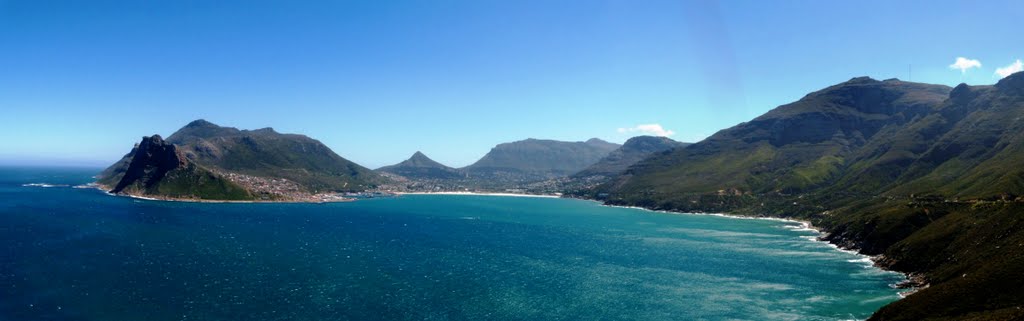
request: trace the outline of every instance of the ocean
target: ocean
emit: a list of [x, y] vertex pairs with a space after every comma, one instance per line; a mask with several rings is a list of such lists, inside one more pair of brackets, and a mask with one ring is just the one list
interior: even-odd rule
[[603, 206], [595, 202], [569, 199], [450, 195], [413, 195], [325, 204], [225, 204], [149, 201], [108, 195], [96, 189], [75, 187], [90, 182], [99, 169], [6, 167], [0, 171], [0, 320], [833, 320], [864, 319], [880, 307], [900, 297], [892, 285], [904, 279], [903, 275], [874, 268], [867, 259], [813, 240], [818, 235], [794, 222], [689, 214], [672, 214]]

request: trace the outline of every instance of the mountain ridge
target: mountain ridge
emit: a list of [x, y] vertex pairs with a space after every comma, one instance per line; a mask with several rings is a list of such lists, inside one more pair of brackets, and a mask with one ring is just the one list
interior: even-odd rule
[[530, 139], [499, 144], [493, 148], [478, 161], [461, 169], [472, 176], [483, 177], [490, 177], [510, 175], [522, 176], [524, 180], [538, 180], [568, 176], [581, 170], [588, 166], [593, 164], [620, 146], [595, 138], [582, 142], [568, 142], [553, 140], [528, 138]]
[[650, 136], [637, 136], [629, 139], [618, 148], [601, 159], [597, 162], [578, 172], [570, 176], [573, 177], [604, 176], [612, 176], [627, 170], [629, 167], [655, 153], [664, 152], [676, 148], [683, 148], [690, 145], [689, 143], [678, 142], [666, 137]]

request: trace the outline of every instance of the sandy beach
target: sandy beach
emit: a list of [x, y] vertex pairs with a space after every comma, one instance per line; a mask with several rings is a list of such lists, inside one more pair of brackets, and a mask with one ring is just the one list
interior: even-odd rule
[[510, 193], [498, 193], [476, 192], [397, 192], [394, 194], [401, 195], [456, 195], [479, 196], [492, 196], [515, 197], [524, 197], [547, 198], [559, 198], [562, 196], [554, 195], [526, 194]]

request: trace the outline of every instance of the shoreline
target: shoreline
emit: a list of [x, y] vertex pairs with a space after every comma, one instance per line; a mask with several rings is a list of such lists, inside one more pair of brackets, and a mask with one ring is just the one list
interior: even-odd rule
[[885, 257], [882, 255], [869, 255], [861, 253], [855, 249], [844, 248], [832, 242], [824, 239], [829, 233], [814, 225], [809, 221], [775, 217], [745, 216], [741, 215], [721, 213], [703, 213], [683, 212], [664, 210], [657, 210], [634, 206], [611, 205], [595, 200], [591, 200], [599, 203], [603, 206], [619, 208], [634, 209], [656, 213], [675, 215], [706, 215], [737, 219], [744, 219], [767, 220], [791, 223], [797, 223], [798, 227], [791, 230], [803, 230], [816, 232], [819, 235], [808, 238], [800, 237], [813, 242], [823, 243], [837, 251], [852, 254], [871, 262], [870, 266], [887, 272], [897, 273], [904, 277], [903, 281], [889, 285], [895, 289], [905, 289], [905, 291], [897, 292], [898, 296], [902, 299], [916, 292], [929, 287], [929, 284], [921, 282], [916, 274], [890, 270], [879, 264], [879, 261]]
[[198, 203], [213, 203], [236, 204], [320, 204], [353, 202], [357, 200], [353, 198], [345, 198], [336, 200], [316, 201], [296, 201], [292, 200], [286, 201], [260, 200], [211, 200], [182, 198], [158, 197], [138, 195], [127, 193], [113, 193], [109, 192], [109, 187], [94, 183], [83, 185], [79, 188], [94, 188], [109, 196], [121, 197], [125, 197], [138, 200], [171, 202]]

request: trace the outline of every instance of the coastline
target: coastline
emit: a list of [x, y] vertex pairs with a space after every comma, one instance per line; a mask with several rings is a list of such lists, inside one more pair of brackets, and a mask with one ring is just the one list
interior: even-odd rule
[[110, 193], [110, 187], [95, 183], [90, 183], [80, 187], [76, 186], [75, 188], [94, 188], [110, 196], [121, 197], [126, 197], [139, 200], [154, 201], [176, 202], [197, 203], [216, 203], [239, 204], [315, 204], [338, 203], [352, 202], [357, 199], [351, 198], [345, 198], [315, 201], [287, 200], [276, 201], [274, 200], [211, 200], [184, 198], [161, 197], [147, 196], [125, 193]]
[[[180, 198], [140, 195], [128, 193], [109, 193], [111, 188], [95, 182], [83, 185], [75, 186], [75, 188], [94, 188], [108, 195], [126, 197], [140, 200], [155, 201], [181, 202], [200, 203], [238, 203], [242, 204], [271, 203], [313, 204], [336, 203], [352, 202], [357, 200], [357, 198], [344, 197], [320, 200], [310, 200], [306, 201], [300, 200], [211, 200], [187, 198]], [[564, 198], [563, 196], [557, 195], [531, 194], [511, 193], [489, 192], [392, 192], [394, 196], [409, 195], [442, 195], [465, 196], [488, 196], [511, 197], [550, 198]]]

